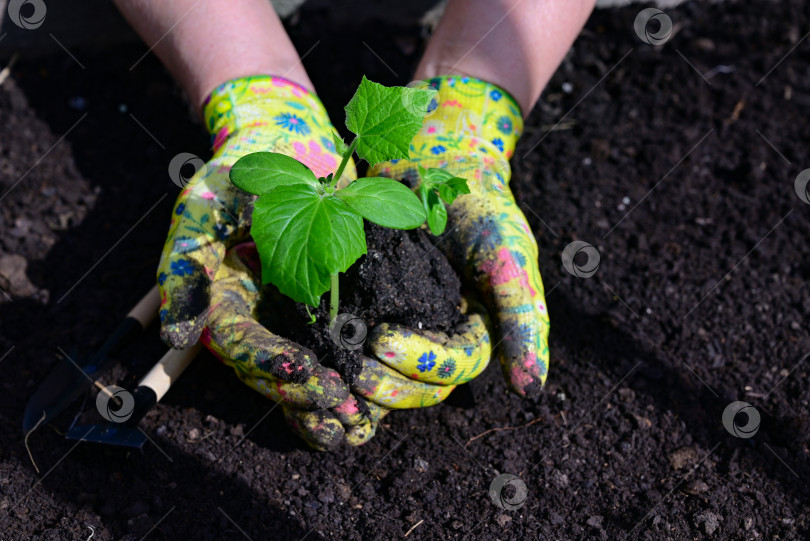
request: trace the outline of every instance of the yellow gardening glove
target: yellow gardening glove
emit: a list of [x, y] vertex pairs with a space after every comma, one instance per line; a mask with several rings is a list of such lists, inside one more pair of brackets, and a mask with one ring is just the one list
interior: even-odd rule
[[[468, 306], [465, 300], [462, 309], [468, 319], [457, 326], [452, 334], [424, 331], [418, 334], [398, 325], [381, 324], [371, 331], [367, 346], [374, 357], [362, 356], [362, 369], [350, 386], [353, 394], [341, 405], [331, 410], [345, 427], [347, 442], [352, 445], [363, 444], [374, 435], [379, 421], [392, 409], [407, 409], [433, 406], [443, 401], [460, 384], [465, 383], [478, 376], [489, 363], [491, 351], [486, 312], [481, 307]], [[317, 427], [316, 418], [309, 412], [295, 412], [302, 419], [309, 419], [309, 424]]]
[[[253, 282], [250, 270], [241, 258], [249, 249], [235, 247], [249, 240], [250, 219], [255, 197], [236, 188], [229, 180], [230, 167], [240, 158], [248, 153], [271, 150], [291, 156], [304, 163], [320, 176], [334, 172], [339, 162], [332, 141], [333, 128], [321, 102], [304, 88], [280, 77], [258, 76], [232, 80], [215, 89], [204, 105], [204, 119], [213, 139], [214, 156], [186, 185], [177, 199], [168, 236], [159, 265], [158, 278], [162, 299], [160, 314], [162, 339], [173, 347], [186, 348], [200, 339], [208, 349], [233, 368], [242, 380], [287, 408], [317, 409], [340, 405], [349, 395], [348, 388], [335, 371], [320, 365], [314, 353], [271, 332], [257, 320], [254, 310], [261, 282]], [[331, 428], [339, 432], [343, 427], [333, 418]], [[354, 165], [345, 168], [348, 176], [356, 176]]]
[[[538, 264], [538, 251], [535, 239], [508, 186], [511, 171], [508, 163], [522, 130], [523, 120], [519, 106], [506, 91], [487, 82], [468, 77], [446, 76], [432, 79], [426, 82], [438, 92], [432, 112], [411, 144], [409, 161], [394, 161], [378, 164], [369, 171], [368, 176], [384, 176], [406, 180], [415, 188], [420, 182], [417, 166], [442, 168], [456, 176], [467, 179], [471, 193], [459, 196], [449, 209], [446, 232], [436, 241], [456, 269], [482, 293], [487, 302], [496, 325], [500, 360], [509, 387], [520, 396], [532, 395], [540, 391], [546, 379], [549, 357], [547, 342], [549, 321]], [[400, 337], [391, 341], [404, 340], [405, 336], [400, 328]]]
[[[481, 314], [472, 314], [469, 321], [460, 325], [453, 336], [449, 337], [443, 333], [429, 333], [424, 336], [413, 334], [401, 337], [409, 331], [393, 331], [389, 325], [383, 324], [373, 331], [369, 338], [369, 348], [375, 356], [362, 356], [362, 369], [351, 385], [352, 393], [345, 402], [327, 412], [289, 411], [288, 419], [299, 432], [312, 433], [304, 439], [314, 439], [321, 423], [332, 415], [344, 425], [346, 442], [352, 445], [362, 445], [375, 434], [379, 421], [393, 409], [407, 409], [433, 406], [443, 401], [457, 386], [478, 376], [486, 367], [490, 358], [489, 336]], [[393, 333], [400, 334], [397, 345], [390, 339]]]

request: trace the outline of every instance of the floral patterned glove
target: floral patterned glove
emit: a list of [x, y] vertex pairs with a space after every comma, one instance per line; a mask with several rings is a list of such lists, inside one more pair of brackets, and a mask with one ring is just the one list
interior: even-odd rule
[[436, 241], [453, 264], [485, 297], [493, 315], [500, 340], [499, 356], [508, 386], [521, 397], [539, 392], [547, 376], [549, 353], [547, 343], [549, 321], [538, 264], [538, 251], [535, 239], [508, 186], [511, 171], [508, 163], [522, 130], [523, 120], [519, 106], [507, 92], [492, 84], [469, 77], [446, 76], [428, 80], [429, 85], [437, 90], [436, 106], [411, 144], [409, 161], [393, 161], [376, 165], [369, 171], [368, 176], [383, 176], [404, 179], [416, 187], [420, 181], [416, 166], [443, 168], [454, 175], [467, 179], [471, 193], [459, 196], [449, 209], [446, 233]]
[[[381, 419], [393, 409], [407, 409], [433, 406], [447, 398], [457, 385], [473, 379], [485, 369], [490, 359], [489, 336], [479, 314], [471, 316], [472, 322], [460, 325], [452, 339], [438, 334], [428, 337], [407, 335], [407, 347], [402, 347], [395, 352], [387, 349], [391, 343], [384, 325], [371, 336], [369, 344], [376, 357], [362, 356], [362, 370], [351, 386], [352, 394], [342, 404], [327, 411], [288, 410], [288, 421], [297, 432], [305, 434], [304, 438], [311, 442], [319, 439], [321, 423], [333, 416], [339, 420], [344, 429], [346, 442], [351, 445], [361, 445], [373, 437]], [[477, 341], [466, 343], [464, 339], [474, 337]]]
[[[491, 353], [486, 312], [480, 307], [474, 305], [468, 309], [465, 302], [462, 311], [468, 316], [467, 320], [456, 327], [452, 335], [424, 331], [418, 334], [402, 326], [384, 323], [374, 328], [369, 336], [368, 345], [374, 357], [362, 356], [362, 369], [351, 385], [352, 396], [330, 412], [342, 423], [346, 432], [346, 441], [351, 445], [361, 445], [373, 436], [380, 420], [393, 409], [407, 409], [433, 406], [443, 401], [458, 385], [476, 378], [489, 364]], [[295, 428], [307, 433], [309, 425], [317, 427], [323, 413], [293, 412], [301, 422]]]
[[[258, 76], [232, 80], [215, 89], [204, 105], [204, 119], [213, 138], [214, 157], [186, 185], [177, 199], [168, 236], [159, 265], [158, 278], [162, 299], [160, 314], [162, 338], [172, 347], [185, 348], [200, 340], [247, 384], [288, 408], [318, 409], [337, 406], [346, 400], [350, 391], [336, 372], [319, 364], [314, 353], [271, 332], [256, 320], [254, 310], [261, 282], [253, 282], [250, 270], [241, 258], [250, 248], [234, 248], [248, 240], [254, 196], [237, 189], [229, 180], [230, 167], [241, 157], [252, 152], [273, 150], [293, 157], [304, 163], [320, 176], [333, 172], [339, 163], [332, 141], [333, 128], [321, 102], [304, 88], [280, 77]], [[334, 431], [342, 428], [337, 420], [332, 419]], [[350, 164], [347, 175], [357, 175]]]

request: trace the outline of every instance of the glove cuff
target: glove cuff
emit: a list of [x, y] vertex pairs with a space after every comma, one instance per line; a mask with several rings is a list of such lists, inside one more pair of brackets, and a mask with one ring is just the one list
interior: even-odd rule
[[259, 75], [230, 80], [217, 87], [204, 102], [203, 115], [206, 126], [212, 137], [212, 144], [215, 155], [231, 138], [243, 153], [253, 151], [276, 151], [292, 156], [307, 165], [318, 175], [325, 175], [334, 170], [338, 163], [332, 136], [334, 129], [323, 104], [315, 95], [299, 84], [279, 76]]

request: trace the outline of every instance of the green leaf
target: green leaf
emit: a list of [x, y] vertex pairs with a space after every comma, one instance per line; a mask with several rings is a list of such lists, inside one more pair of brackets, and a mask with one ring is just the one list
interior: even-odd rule
[[447, 186], [456, 192], [456, 194], [469, 194], [471, 193], [469, 188], [467, 179], [460, 177], [454, 177], [448, 180], [445, 185]]
[[[419, 186], [418, 191], [419, 189], [419, 197], [421, 200], [425, 209], [426, 213], [429, 213], [428, 200], [428, 195], [430, 191], [426, 182], [422, 182]], [[417, 166], [420, 167], [422, 166]]]
[[452, 205], [458, 193], [446, 184], [438, 185], [438, 190], [440, 198], [448, 204]]
[[257, 195], [265, 194], [277, 187], [304, 184], [315, 187], [319, 185], [313, 172], [306, 166], [297, 160], [283, 154], [268, 152], [259, 152], [249, 154], [239, 159], [232, 167], [230, 171], [230, 181], [244, 191]]
[[[455, 187], [450, 184], [443, 184], [438, 186], [439, 194], [442, 200], [451, 206], [459, 194], [459, 190]], [[461, 193], [470, 193], [465, 180], [465, 184], [463, 185], [464, 191]]]
[[321, 297], [330, 287], [331, 273], [344, 272], [367, 250], [362, 218], [334, 196], [319, 194], [313, 186], [298, 184], [278, 187], [261, 195], [255, 203], [251, 233], [257, 247], [262, 265], [262, 282], [275, 284], [280, 292], [296, 301], [317, 307]]
[[335, 145], [336, 153], [342, 156], [348, 151], [348, 147], [343, 140], [336, 131], [333, 131], [332, 134], [334, 145]]
[[364, 76], [355, 94], [345, 108], [346, 114], [346, 125], [357, 137], [356, 153], [372, 165], [392, 159], [409, 159], [409, 144], [421, 127], [427, 108], [420, 105], [429, 102], [435, 94], [436, 90], [423, 88], [387, 87], [370, 81]]
[[442, 168], [434, 168], [426, 169], [420, 165], [418, 165], [418, 169], [420, 176], [423, 180], [433, 184], [442, 184], [453, 178], [457, 178], [453, 174]]
[[367, 177], [355, 181], [345, 188], [335, 192], [335, 196], [344, 202], [352, 209], [370, 221], [385, 227], [400, 229], [413, 229], [424, 223], [426, 216], [425, 211], [418, 197], [409, 189], [399, 182], [388, 178], [376, 177]]
[[470, 192], [466, 179], [458, 177], [443, 169], [437, 168], [424, 169], [421, 165], [418, 165], [419, 174], [423, 180], [422, 186], [427, 186], [427, 190], [431, 190], [438, 189], [442, 200], [451, 205], [459, 194], [469, 194]]
[[444, 203], [440, 201], [435, 192], [431, 191], [428, 195], [428, 202], [429, 210], [427, 218], [428, 225], [432, 233], [437, 236], [441, 235], [444, 231], [446, 227], [448, 214]]

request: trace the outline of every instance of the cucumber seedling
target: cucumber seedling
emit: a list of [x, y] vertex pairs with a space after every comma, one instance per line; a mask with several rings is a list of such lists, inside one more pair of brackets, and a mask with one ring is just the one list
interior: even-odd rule
[[432, 233], [437, 236], [442, 234], [446, 227], [448, 214], [445, 205], [452, 205], [459, 194], [470, 194], [466, 179], [455, 176], [445, 170], [437, 168], [426, 169], [418, 164], [418, 170], [422, 181], [419, 187], [419, 194], [426, 212], [428, 225]]
[[[420, 128], [436, 91], [428, 88], [386, 87], [364, 78], [346, 108], [346, 126], [355, 136], [348, 146], [334, 133], [335, 146], [342, 159], [334, 174], [318, 178], [306, 165], [286, 155], [270, 152], [250, 153], [237, 161], [230, 170], [230, 180], [240, 189], [258, 196], [254, 205], [251, 230], [261, 261], [263, 284], [273, 283], [283, 295], [316, 308], [323, 294], [331, 289], [330, 319], [335, 320], [339, 308], [338, 275], [346, 270], [367, 251], [363, 218], [382, 226], [397, 229], [413, 229], [423, 224], [433, 208], [422, 202], [408, 187], [392, 179], [377, 177], [359, 179], [342, 188], [337, 186], [345, 168], [354, 153], [371, 164], [397, 159], [408, 159], [410, 143]], [[424, 172], [441, 193], [459, 193], [458, 186], [431, 170]], [[428, 200], [432, 191], [422, 198]]]

